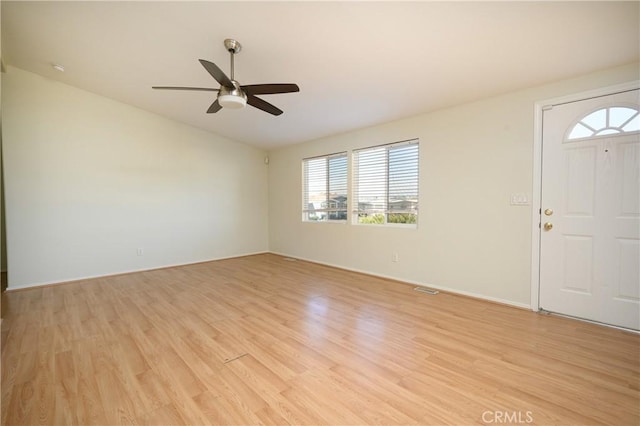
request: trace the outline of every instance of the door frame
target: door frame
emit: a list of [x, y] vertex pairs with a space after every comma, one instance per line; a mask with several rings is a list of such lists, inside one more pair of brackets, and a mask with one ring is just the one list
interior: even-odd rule
[[543, 112], [551, 107], [563, 104], [585, 100], [631, 90], [640, 89], [640, 79], [628, 82], [582, 92], [535, 102], [534, 107], [534, 130], [533, 153], [533, 178], [531, 220], [531, 309], [536, 312], [540, 310], [539, 302], [540, 282], [540, 248], [541, 230], [540, 225], [541, 221], [542, 161]]

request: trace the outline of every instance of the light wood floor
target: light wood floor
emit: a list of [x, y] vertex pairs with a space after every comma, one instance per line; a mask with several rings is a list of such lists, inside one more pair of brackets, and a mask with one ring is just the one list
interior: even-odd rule
[[544, 424], [592, 424], [639, 425], [640, 421], [640, 336], [618, 330], [448, 294], [426, 295], [413, 291], [412, 286], [299, 261], [293, 262], [274, 255], [261, 255], [7, 293], [7, 314], [2, 324], [2, 424], [159, 424], [490, 424], [506, 419], [514, 422]]

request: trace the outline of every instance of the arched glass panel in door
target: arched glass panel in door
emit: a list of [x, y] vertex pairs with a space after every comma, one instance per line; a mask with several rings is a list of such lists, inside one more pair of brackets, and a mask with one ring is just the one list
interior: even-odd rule
[[640, 114], [637, 108], [625, 106], [613, 106], [596, 110], [581, 118], [571, 129], [568, 133], [567, 139], [571, 140], [616, 134], [640, 131]]

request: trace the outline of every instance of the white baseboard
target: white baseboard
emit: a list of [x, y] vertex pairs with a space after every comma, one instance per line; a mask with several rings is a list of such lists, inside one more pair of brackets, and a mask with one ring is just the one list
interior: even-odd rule
[[423, 287], [440, 290], [449, 293], [461, 295], [469, 297], [488, 301], [511, 306], [529, 310], [531, 310], [531, 306], [528, 304], [509, 300], [461, 290], [443, 286], [436, 285], [429, 283], [424, 283], [372, 272], [329, 263], [287, 254], [274, 251], [270, 251], [270, 253], [282, 256], [336, 268], [364, 274], [392, 280]]
[[79, 281], [116, 276], [140, 272], [150, 271], [182, 266], [186, 266], [215, 261], [229, 259], [238, 258], [255, 255], [269, 253], [268, 251], [260, 251], [258, 252], [254, 252], [222, 257], [208, 259], [185, 263], [163, 265], [155, 267], [129, 270], [122, 271], [106, 274], [77, 277], [62, 280], [58, 280], [15, 286], [10, 286], [5, 290], [8, 292], [19, 290], [70, 283]]
[[25, 285], [7, 287], [7, 292], [46, 286], [65, 284], [78, 281], [122, 275], [139, 272], [150, 271], [175, 267], [185, 266], [221, 260], [237, 258], [261, 254], [270, 253], [281, 256], [288, 257], [331, 267], [378, 277], [401, 282], [413, 285], [435, 289], [451, 293], [488, 301], [530, 310], [531, 306], [527, 304], [480, 294], [428, 283], [419, 282], [359, 269], [315, 260], [302, 257], [274, 251], [261, 251], [214, 258], [179, 264], [172, 264], [149, 268], [120, 271], [112, 274], [96, 275], [72, 278], [70, 279], [36, 283]]

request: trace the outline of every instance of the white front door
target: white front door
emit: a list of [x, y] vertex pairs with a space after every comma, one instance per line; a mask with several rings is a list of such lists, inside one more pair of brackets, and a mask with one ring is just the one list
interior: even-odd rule
[[640, 141], [639, 90], [632, 90], [621, 93], [553, 106], [543, 112], [542, 173], [540, 253], [540, 309], [633, 329], [640, 330]]

